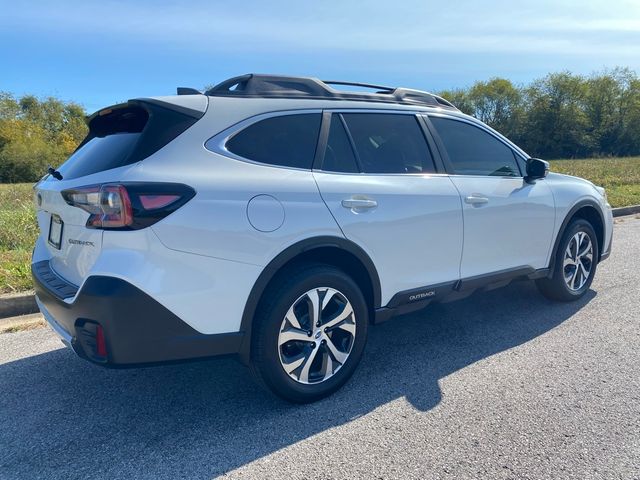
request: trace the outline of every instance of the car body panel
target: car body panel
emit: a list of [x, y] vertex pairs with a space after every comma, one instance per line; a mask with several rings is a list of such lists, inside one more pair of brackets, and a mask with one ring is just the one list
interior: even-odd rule
[[556, 208], [556, 215], [559, 220], [554, 231], [554, 239], [559, 233], [562, 222], [573, 208], [582, 202], [588, 202], [598, 208], [603, 220], [604, 226], [604, 245], [600, 246], [600, 252], [610, 252], [613, 232], [613, 219], [612, 210], [605, 197], [601, 194], [593, 183], [581, 178], [550, 172], [544, 180], [549, 186], [553, 194]]
[[[83, 177], [69, 180], [57, 180], [50, 176], [37, 183], [34, 188], [36, 215], [41, 234], [43, 238], [42, 246], [50, 256], [52, 269], [63, 278], [75, 285], [79, 285], [89, 274], [93, 265], [100, 256], [103, 230], [86, 228], [86, 222], [89, 217], [89, 213], [81, 209], [68, 205], [61, 194], [62, 190], [109, 182], [118, 181], [126, 177], [126, 172], [132, 169], [132, 164], [115, 169], [107, 170]], [[58, 216], [63, 222], [61, 242], [60, 249], [54, 248], [47, 240], [52, 215]]]
[[[172, 250], [165, 247], [151, 228], [133, 231], [105, 231], [100, 254], [91, 267], [83, 281], [78, 283], [79, 293], [87, 279], [95, 276], [112, 277], [125, 280], [154, 299], [197, 331], [206, 334], [227, 333], [239, 330], [243, 309], [253, 285], [262, 269], [257, 266]], [[34, 254], [34, 262], [50, 259], [41, 238], [37, 243]], [[64, 299], [70, 306], [74, 303], [75, 297]]]
[[[323, 198], [346, 237], [365, 249], [378, 269], [382, 290], [382, 304], [386, 305], [393, 295], [401, 291], [458, 280], [460, 259], [462, 254], [462, 214], [459, 196], [449, 177], [445, 175], [355, 175], [318, 172], [314, 173]], [[343, 206], [342, 201], [352, 198], [363, 198], [378, 202], [375, 208], [360, 211]]]
[[[499, 177], [454, 175], [450, 177], [458, 190], [462, 199], [464, 219], [464, 252], [461, 264], [461, 277], [466, 278], [518, 267], [546, 268], [548, 264], [548, 253], [552, 242], [555, 223], [554, 199], [548, 185], [542, 180], [529, 184], [521, 177]], [[467, 197], [488, 199], [485, 204], [472, 204], [466, 202]]]

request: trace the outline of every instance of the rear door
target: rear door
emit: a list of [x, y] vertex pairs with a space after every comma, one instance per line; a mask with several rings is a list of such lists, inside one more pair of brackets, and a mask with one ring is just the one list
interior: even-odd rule
[[[324, 130], [326, 137], [326, 147], [323, 151], [321, 163], [313, 172], [323, 198], [346, 237], [362, 247], [375, 262], [382, 285], [382, 305], [386, 305], [396, 293], [447, 283], [450, 287], [459, 277], [459, 267], [462, 251], [462, 217], [460, 201], [457, 191], [448, 176], [437, 171], [428, 141], [419, 119], [413, 113], [336, 111], [325, 114]], [[437, 288], [428, 288], [394, 299], [402, 303], [436, 296], [440, 293]]]
[[460, 277], [464, 279], [509, 270], [541, 269], [547, 267], [547, 260], [553, 234], [555, 218], [554, 200], [550, 189], [544, 180], [527, 183], [513, 149], [489, 130], [462, 119], [441, 115], [429, 114], [430, 125], [451, 175], [451, 179], [458, 190], [462, 201], [464, 221], [464, 245]]

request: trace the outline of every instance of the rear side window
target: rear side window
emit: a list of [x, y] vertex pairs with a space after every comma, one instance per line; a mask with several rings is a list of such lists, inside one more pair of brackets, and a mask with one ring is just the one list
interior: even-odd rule
[[490, 134], [473, 125], [455, 120], [436, 117], [429, 117], [441, 139], [447, 152], [455, 174], [466, 175], [497, 176], [520, 176], [520, 172], [513, 152], [508, 146]]
[[361, 167], [364, 173], [431, 173], [435, 172], [433, 159], [420, 126], [414, 115], [388, 114], [348, 113], [343, 116], [354, 142]]
[[254, 161], [271, 165], [311, 169], [315, 153], [322, 115], [318, 114], [302, 114], [278, 116], [259, 121], [249, 126], [235, 135], [227, 141], [226, 146], [227, 150], [241, 157]]
[[332, 114], [329, 135], [322, 165], [322, 170], [327, 171], [347, 173], [358, 173], [359, 171], [355, 156], [348, 137], [339, 114]]

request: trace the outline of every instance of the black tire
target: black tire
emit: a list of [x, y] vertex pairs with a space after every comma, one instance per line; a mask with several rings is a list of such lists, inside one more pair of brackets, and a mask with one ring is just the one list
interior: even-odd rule
[[[253, 327], [251, 359], [251, 370], [259, 383], [278, 396], [288, 401], [296, 403], [308, 403], [318, 400], [331, 394], [343, 386], [353, 374], [362, 356], [367, 339], [368, 315], [368, 308], [363, 294], [353, 279], [342, 271], [332, 266], [319, 264], [307, 264], [290, 268], [278, 275], [265, 292], [259, 305]], [[329, 287], [338, 291], [341, 299], [346, 299], [353, 312], [348, 321], [355, 324], [355, 333], [347, 341], [351, 347], [347, 357], [343, 364], [333, 363], [332, 367], [325, 367], [329, 361], [324, 359], [323, 355], [330, 355], [332, 360], [336, 359], [328, 353], [328, 346], [319, 345], [311, 365], [319, 356], [326, 371], [338, 367], [333, 375], [316, 383], [300, 383], [300, 378], [294, 379], [286, 371], [281, 359], [285, 348], [289, 348], [289, 344], [279, 345], [281, 330], [285, 317], [292, 306], [309, 292], [322, 287]], [[309, 338], [311, 350], [315, 349], [314, 335]], [[294, 341], [294, 348], [307, 343]], [[309, 318], [302, 316], [301, 326]]]
[[[587, 220], [581, 219], [575, 219], [567, 227], [558, 246], [554, 262], [552, 266], [553, 274], [550, 278], [545, 278], [536, 280], [536, 284], [540, 292], [546, 297], [552, 300], [567, 302], [576, 300], [580, 298], [587, 292], [590, 287], [594, 277], [599, 257], [599, 247], [596, 234], [592, 226]], [[565, 255], [569, 244], [575, 236], [581, 232], [587, 235], [593, 247], [592, 259], [589, 266], [589, 272], [585, 282], [580, 288], [572, 289], [565, 279], [565, 266], [564, 268]], [[567, 268], [568, 276], [571, 277], [571, 272], [573, 267], [569, 265]], [[581, 283], [584, 274], [579, 275]], [[576, 269], [580, 267], [575, 266]]]

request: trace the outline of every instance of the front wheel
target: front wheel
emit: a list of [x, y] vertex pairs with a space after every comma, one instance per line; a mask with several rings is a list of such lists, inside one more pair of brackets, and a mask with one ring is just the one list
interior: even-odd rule
[[583, 219], [576, 219], [567, 228], [558, 247], [554, 264], [552, 277], [536, 280], [536, 284], [541, 293], [552, 300], [567, 301], [577, 300], [585, 294], [593, 281], [599, 256], [599, 247], [596, 235], [591, 224]]
[[315, 401], [332, 393], [341, 387], [353, 374], [362, 355], [366, 341], [368, 322], [368, 309], [363, 295], [355, 282], [341, 270], [327, 265], [308, 265], [283, 273], [265, 292], [255, 322], [252, 350], [252, 370], [259, 382], [279, 396], [292, 402], [303, 403]]

